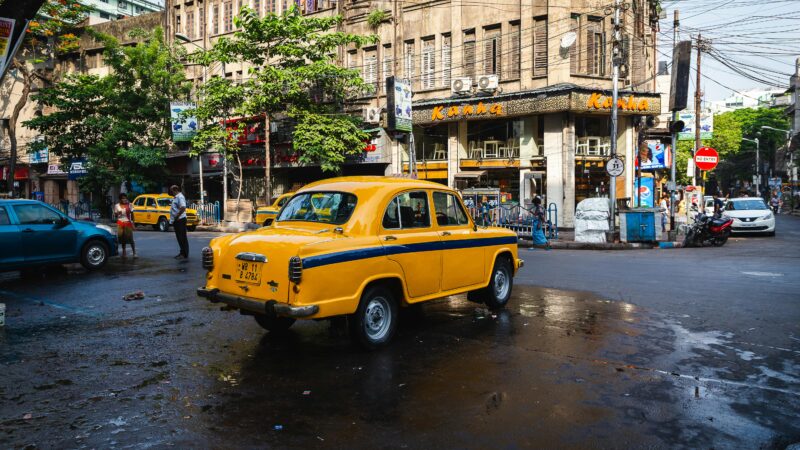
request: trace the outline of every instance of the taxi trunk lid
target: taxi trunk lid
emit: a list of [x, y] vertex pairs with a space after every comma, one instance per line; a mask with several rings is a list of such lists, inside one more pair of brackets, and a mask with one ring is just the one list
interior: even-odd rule
[[225, 248], [215, 265], [219, 268], [218, 285], [221, 291], [266, 301], [273, 300], [283, 303], [289, 303], [289, 262], [291, 257], [297, 256], [300, 248], [306, 245], [326, 240], [331, 238], [316, 230], [284, 228], [264, 228], [257, 231], [243, 233], [234, 237]]

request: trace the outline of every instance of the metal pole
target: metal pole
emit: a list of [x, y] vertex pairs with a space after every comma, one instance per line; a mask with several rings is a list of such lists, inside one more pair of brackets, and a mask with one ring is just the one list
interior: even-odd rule
[[761, 195], [761, 182], [760, 159], [760, 148], [759, 139], [756, 137], [754, 141], [756, 145], [756, 195], [760, 197]]
[[[619, 66], [621, 57], [620, 52], [620, 0], [614, 0], [614, 23], [612, 67], [612, 108], [611, 112], [610, 149], [612, 159], [617, 156], [618, 104], [618, 96]], [[615, 217], [616, 201], [616, 176], [611, 176], [611, 185], [609, 190], [610, 198], [610, 230], [612, 242], [616, 229]]]
[[[695, 148], [692, 156], [694, 159], [694, 152], [698, 151], [701, 147], [700, 128], [701, 102], [701, 98], [702, 94], [701, 89], [701, 64], [702, 42], [701, 34], [698, 34], [697, 41], [696, 84], [695, 87]], [[703, 188], [701, 192], [705, 196], [705, 183], [703, 183]], [[696, 185], [696, 177], [693, 177], [693, 184]], [[701, 172], [701, 180], [705, 179]], [[695, 167], [695, 175], [698, 169]]]
[[[199, 180], [200, 194], [200, 202], [201, 216], [202, 214], [205, 198], [204, 195], [204, 189], [203, 158], [202, 160], [203, 149], [201, 149], [198, 157], [200, 182]], [[203, 69], [203, 83], [205, 84], [207, 81], [207, 68], [204, 64]], [[201, 127], [205, 125], [204, 122]]]
[[[670, 209], [670, 230], [675, 231], [675, 203], [676, 181], [676, 165], [677, 143], [677, 133], [671, 129], [671, 165], [670, 170], [671, 190]], [[673, 50], [677, 43], [677, 38], [679, 23], [679, 10], [674, 10], [673, 35]], [[677, 111], [672, 111], [672, 123], [676, 122], [678, 118], [678, 114]], [[671, 70], [677, 70], [674, 66]]]

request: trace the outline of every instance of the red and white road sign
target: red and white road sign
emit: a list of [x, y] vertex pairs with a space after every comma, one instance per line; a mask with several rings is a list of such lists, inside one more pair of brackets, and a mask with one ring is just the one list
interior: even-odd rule
[[718, 153], [715, 149], [708, 147], [700, 147], [695, 153], [695, 164], [698, 169], [705, 171], [709, 171], [714, 169], [717, 165], [719, 161]]

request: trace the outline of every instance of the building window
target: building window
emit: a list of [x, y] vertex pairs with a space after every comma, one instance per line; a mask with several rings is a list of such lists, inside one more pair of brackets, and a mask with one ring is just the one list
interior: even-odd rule
[[422, 40], [421, 69], [421, 77], [422, 89], [431, 89], [435, 87], [435, 40], [433, 37]]
[[87, 53], [86, 58], [86, 65], [87, 69], [93, 69], [97, 67], [97, 55], [95, 54], [91, 54]]
[[364, 82], [372, 88], [365, 93], [371, 95], [377, 91], [376, 86], [378, 79], [378, 70], [377, 49], [374, 48], [369, 50], [364, 50], [364, 67], [363, 76]]
[[181, 14], [180, 12], [176, 12], [175, 19], [175, 32], [178, 33], [182, 33], [181, 18]]
[[188, 11], [186, 14], [186, 34], [189, 39], [194, 39], [195, 35], [194, 34], [194, 11]]
[[520, 22], [514, 22], [510, 24], [509, 43], [509, 50], [508, 54], [509, 58], [508, 76], [509, 79], [518, 79], [520, 76], [520, 59], [521, 55], [520, 50]]
[[547, 44], [547, 17], [534, 18], [533, 35], [533, 76], [546, 76], [547, 74], [548, 57]]
[[224, 4], [224, 18], [223, 22], [224, 26], [224, 32], [231, 32], [233, 23], [233, 5], [231, 1], [226, 1]]
[[414, 42], [415, 41], [412, 40], [404, 42], [404, 77], [409, 80], [413, 80], [415, 73], [415, 47]]
[[452, 72], [452, 54], [451, 35], [448, 33], [442, 35], [442, 56], [441, 60], [442, 62], [442, 87], [450, 87]]
[[258, 17], [262, 17], [261, 4], [261, 0], [253, 0], [253, 8], [256, 13], [256, 14]]
[[276, 5], [276, 0], [267, 0], [266, 5], [267, 11], [265, 12], [274, 14], [277, 12], [276, 9], [277, 3]]
[[199, 32], [198, 36], [201, 37], [205, 37], [206, 33], [206, 18], [205, 16], [207, 12], [207, 8], [203, 7], [198, 11], [199, 27]]
[[590, 18], [587, 23], [586, 39], [585, 39], [587, 63], [585, 67], [587, 75], [605, 76], [606, 56], [606, 43], [605, 34], [603, 30], [603, 24], [602, 19]]
[[99, 14], [100, 18], [105, 19], [110, 19], [110, 15], [104, 12], [100, 12]]
[[469, 30], [464, 32], [463, 57], [463, 75], [474, 79], [475, 75], [476, 49], [475, 30]]
[[347, 65], [348, 69], [353, 70], [357, 70], [358, 65], [357, 58], [357, 51], [355, 50], [350, 50], [349, 52], [348, 50]]
[[127, 9], [127, 3], [124, 1], [120, 1], [119, 4], [119, 9]]
[[484, 29], [483, 54], [483, 74], [493, 74], [501, 76], [501, 65], [502, 61], [501, 54], [501, 32], [499, 27], [488, 29], [490, 28]]
[[212, 15], [212, 34], [218, 34], [219, 32], [219, 13], [220, 13], [218, 4], [214, 4], [213, 6]]
[[382, 91], [386, 94], [386, 86], [385, 79], [393, 75], [393, 61], [392, 48], [391, 44], [384, 44], [383, 47], [382, 74], [383, 74], [382, 87]]

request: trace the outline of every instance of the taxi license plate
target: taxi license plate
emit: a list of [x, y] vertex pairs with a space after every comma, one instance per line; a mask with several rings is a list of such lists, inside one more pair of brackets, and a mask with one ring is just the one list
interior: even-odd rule
[[261, 281], [261, 275], [263, 263], [259, 262], [243, 261], [237, 261], [237, 269], [235, 275], [235, 280], [241, 282], [251, 284], [260, 285]]

